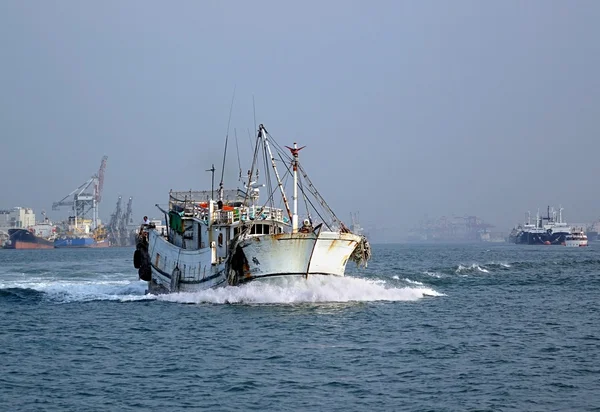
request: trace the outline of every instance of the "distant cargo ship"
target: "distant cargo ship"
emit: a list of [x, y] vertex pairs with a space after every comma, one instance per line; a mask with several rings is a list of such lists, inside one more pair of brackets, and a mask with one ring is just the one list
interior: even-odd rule
[[548, 205], [547, 216], [543, 217], [538, 213], [534, 224], [532, 225], [530, 215], [526, 224], [520, 225], [513, 229], [509, 236], [509, 242], [519, 244], [533, 244], [556, 245], [564, 245], [567, 237], [571, 235], [572, 231], [570, 226], [562, 220], [562, 214], [563, 208], [559, 208], [558, 213]]
[[54, 240], [53, 247], [58, 248], [91, 248], [108, 247], [109, 243], [107, 239], [97, 240], [91, 237], [66, 237]]
[[54, 243], [50, 240], [45, 239], [37, 236], [29, 230], [25, 229], [13, 229], [8, 230], [9, 237], [3, 247], [5, 249], [49, 249], [54, 248]]

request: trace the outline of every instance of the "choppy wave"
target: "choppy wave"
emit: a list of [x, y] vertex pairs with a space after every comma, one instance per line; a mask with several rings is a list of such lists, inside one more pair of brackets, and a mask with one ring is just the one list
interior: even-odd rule
[[466, 267], [460, 264], [459, 264], [455, 271], [455, 273], [460, 274], [476, 272], [489, 273], [491, 272], [484, 266], [480, 266], [479, 264], [474, 263]]
[[38, 299], [43, 299], [59, 303], [81, 302], [99, 300], [130, 301], [148, 299], [144, 294], [146, 286], [144, 282], [135, 282], [124, 280], [78, 281], [54, 279], [46, 279], [34, 278], [34, 279], [0, 283], [0, 298], [9, 297], [15, 298], [19, 297], [23, 299], [33, 298]]

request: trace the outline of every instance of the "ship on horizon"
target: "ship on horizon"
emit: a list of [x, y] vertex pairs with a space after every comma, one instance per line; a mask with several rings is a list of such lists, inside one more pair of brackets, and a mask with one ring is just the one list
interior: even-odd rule
[[44, 211], [42, 213], [44, 220], [36, 223], [35, 214], [31, 208], [16, 207], [6, 213], [7, 217], [6, 221], [7, 225], [7, 237], [1, 248], [6, 249], [49, 249], [54, 247], [53, 242], [56, 231], [55, 225], [49, 220]]
[[571, 235], [572, 229], [563, 219], [562, 213], [564, 209], [560, 206], [557, 212], [553, 207], [547, 206], [547, 216], [541, 216], [539, 210], [536, 215], [535, 223], [531, 223], [531, 215], [528, 211], [527, 223], [517, 225], [509, 234], [508, 242], [518, 244], [525, 244], [560, 245], [564, 245], [567, 237]]

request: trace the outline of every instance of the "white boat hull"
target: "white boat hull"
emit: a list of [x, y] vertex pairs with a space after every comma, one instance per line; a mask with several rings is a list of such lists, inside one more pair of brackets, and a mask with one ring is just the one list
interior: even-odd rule
[[150, 256], [151, 268], [152, 273], [148, 291], [152, 293], [194, 292], [226, 285], [225, 263], [211, 264], [211, 249], [207, 248], [196, 250], [186, 250], [171, 244], [155, 230], [149, 230], [148, 252]]
[[588, 246], [588, 240], [586, 239], [582, 239], [584, 240], [566, 240], [564, 244], [567, 247], [583, 247]]
[[288, 233], [253, 236], [243, 240], [239, 244], [247, 261], [241, 281], [246, 281], [275, 276], [305, 276], [317, 274], [324, 275], [344, 276], [346, 264], [357, 245], [361, 241], [361, 237], [352, 233], [322, 232], [317, 235], [313, 233]]

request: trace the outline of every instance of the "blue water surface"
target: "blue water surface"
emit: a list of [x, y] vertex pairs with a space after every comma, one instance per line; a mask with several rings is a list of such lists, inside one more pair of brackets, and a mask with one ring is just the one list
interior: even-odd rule
[[430, 245], [375, 245], [373, 259], [366, 270], [348, 266], [346, 278], [277, 279], [191, 294], [145, 295], [145, 283], [138, 280], [132, 264], [132, 248], [78, 250], [0, 250], [0, 411], [139, 411], [144, 410], [281, 411], [600, 411], [600, 244], [584, 248], [498, 244]]

